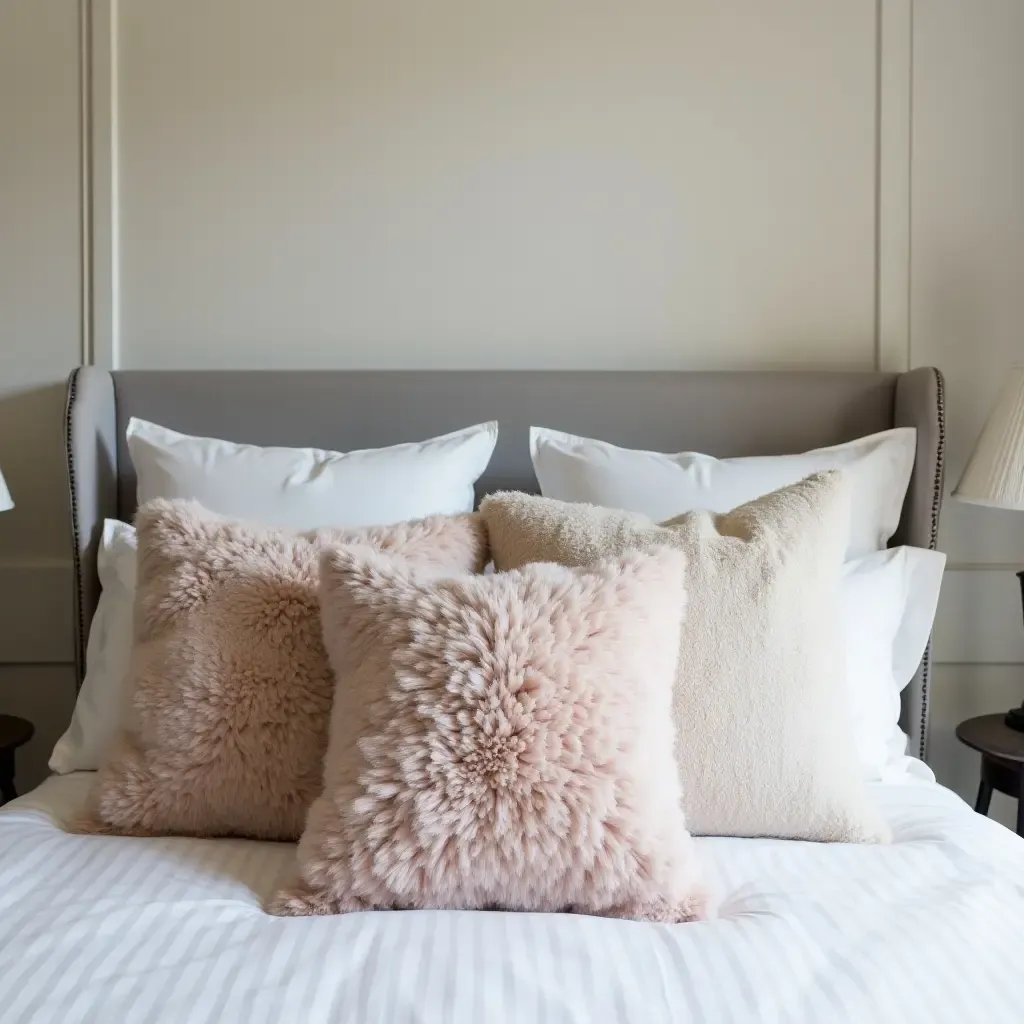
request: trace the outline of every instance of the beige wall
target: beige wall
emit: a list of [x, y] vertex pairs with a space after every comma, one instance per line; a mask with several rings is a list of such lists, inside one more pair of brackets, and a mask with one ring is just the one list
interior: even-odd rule
[[[1017, 337], [1023, 250], [1024, 12], [1015, 0], [928, 4], [900, 2], [825, 4], [812, 0], [635, 0], [523, 0], [516, 4], [246, 0], [92, 0], [92, 96], [95, 352], [96, 361], [127, 367], [871, 367], [937, 363], [948, 373], [951, 475], [956, 476]], [[4, 231], [1, 315], [5, 350], [0, 402], [0, 457], [20, 500], [18, 512], [0, 522], [3, 577], [52, 596], [66, 572], [56, 384], [80, 355], [78, 3], [73, 0], [20, 1], [0, 8], [0, 141], [16, 155], [0, 200]], [[949, 506], [944, 539], [953, 561], [940, 621], [933, 757], [941, 776], [966, 792], [973, 787], [975, 764], [950, 738], [957, 717], [1023, 696], [1024, 636], [1009, 563], [1024, 562], [1024, 519]], [[62, 693], [42, 715], [52, 732], [68, 709], [68, 672], [37, 666], [0, 668], [0, 698], [10, 707], [41, 691], [42, 675]], [[0, 644], [0, 660], [39, 660], [40, 647], [66, 652], [51, 617], [19, 600], [17, 637]]]
[[463, 0], [391, 4], [303, 2], [301, 17], [280, 0], [182, 0], [122, 4], [120, 118], [122, 304], [121, 361], [126, 366], [375, 366], [571, 367], [791, 365], [869, 366], [873, 360], [875, 25], [871, 4], [818, 5], [801, 0], [732, 4], [637, 0], [630, 4], [533, 0], [491, 5]]
[[[1024, 360], [1024, 5], [1017, 0], [983, 0], [973, 3], [915, 3], [913, 161], [912, 356], [915, 362], [940, 365], [948, 377], [948, 475], [951, 487], [961, 472], [1007, 365]], [[932, 757], [944, 776], [968, 792], [976, 783], [977, 759], [954, 740], [955, 722], [972, 714], [998, 710], [1024, 699], [1024, 639], [1019, 588], [1013, 572], [1024, 567], [1024, 513], [987, 510], [947, 501], [940, 540], [954, 570], [947, 574], [936, 638], [936, 653], [944, 663], [936, 669]], [[998, 797], [1000, 813], [1008, 820], [1011, 801]]]
[[6, 0], [0, 6], [0, 465], [17, 504], [13, 511], [0, 515], [0, 711], [20, 713], [37, 723], [37, 739], [20, 760], [28, 782], [42, 777], [48, 752], [70, 714], [74, 699], [73, 678], [69, 664], [70, 591], [69, 552], [62, 446], [63, 376], [81, 357], [80, 308], [79, 45], [77, 4], [69, 0]]

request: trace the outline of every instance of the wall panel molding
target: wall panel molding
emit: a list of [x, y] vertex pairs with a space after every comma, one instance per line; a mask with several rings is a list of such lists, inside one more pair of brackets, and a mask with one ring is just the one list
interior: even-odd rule
[[73, 566], [70, 559], [58, 558], [0, 559], [0, 620], [5, 624], [0, 633], [0, 664], [66, 664], [74, 661], [72, 591]]
[[[119, 159], [118, 0], [80, 0], [82, 31], [83, 330], [82, 361], [113, 368], [120, 364], [119, 226], [118, 193]], [[875, 365], [882, 370], [901, 372], [912, 365], [909, 291], [911, 250], [910, 240], [913, 77], [913, 0], [876, 0], [877, 40], [875, 266]]]
[[88, 281], [91, 292], [88, 309], [90, 320], [89, 343], [86, 361], [107, 368], [116, 368], [119, 362], [120, 334], [118, 185], [119, 178], [118, 79], [118, 0], [81, 0], [83, 7], [83, 32], [86, 68], [83, 105], [88, 141], [83, 147], [83, 180], [88, 181], [88, 212], [86, 218], [91, 234], [88, 247]]
[[91, 7], [90, 0], [79, 0], [78, 8], [79, 56], [79, 167], [80, 197], [79, 223], [80, 237], [80, 360], [82, 364], [92, 363], [92, 143], [91, 78], [92, 72]]
[[969, 571], [946, 569], [933, 632], [933, 655], [936, 662], [948, 664], [1024, 664], [1024, 633], [1020, 587], [1013, 571]]
[[1024, 563], [995, 562], [947, 561], [946, 572], [998, 572], [1015, 573], [1024, 570]]
[[[408, 3], [414, 23], [391, 26], [367, 7], [356, 31], [344, 30], [346, 4], [304, 6], [299, 18], [267, 0], [248, 5], [244, 25], [233, 25], [231, 3], [148, 5], [86, 0], [91, 7], [94, 359], [110, 366], [458, 366], [669, 367], [830, 366], [863, 369], [879, 364], [880, 338], [889, 347], [887, 296], [903, 287], [907, 275], [894, 256], [879, 266], [877, 136], [898, 135], [899, 75], [881, 75], [880, 40], [898, 56], [907, 0], [841, 7], [827, 16], [793, 0], [734, 25], [710, 4], [699, 19], [667, 0], [644, 4], [671, 31], [645, 30], [646, 17], [582, 13], [588, 32], [575, 32], [570, 7], [550, 19], [551, 43], [575, 47], [565, 62], [539, 47], [536, 116], [531, 116], [507, 47], [525, 46], [527, 16], [484, 8], [466, 20], [462, 5], [450, 1], [426, 18]], [[454, 49], [452, 71], [439, 74], [450, 39], [439, 28], [448, 18], [465, 20], [467, 31], [497, 56], [474, 71]], [[710, 45], [734, 48], [736, 72], [679, 57], [700, 30]], [[219, 291], [198, 273], [185, 241], [208, 228]], [[542, 212], [552, 203], [552, 245], [535, 246], [515, 203]], [[664, 216], [622, 213], [599, 195], [647, 195]], [[584, 244], [589, 231], [617, 238], [619, 252], [647, 253], [649, 273], [607, 254], [616, 247]], [[389, 106], [405, 88], [422, 99], [424, 120], [404, 125]], [[718, 98], [730, 133], [705, 109], [679, 104], [678, 87]], [[452, 231], [452, 261], [433, 280], [429, 255], [443, 240]], [[509, 203], [491, 205], [478, 198], [481, 173], [511, 196]], [[767, 197], [752, 196], [745, 168], [751, 158], [761, 164]], [[703, 275], [739, 283], [745, 302], [732, 302], [730, 287], [702, 289]], [[402, 257], [378, 273], [364, 256], [368, 244], [377, 256], [392, 250]], [[485, 101], [502, 113], [500, 132], [480, 114]], [[602, 167], [590, 191], [565, 184]], [[457, 83], [471, 73], [481, 80], [481, 99]], [[591, 106], [578, 100], [579, 84], [597, 88]], [[543, 84], [549, 77], [559, 102], [549, 111]], [[626, 74], [630, 60], [646, 54], [643, 74]], [[291, 194], [277, 186], [290, 176], [304, 185]], [[405, 289], [409, 303], [389, 302], [391, 288]], [[302, 264], [292, 288], [274, 286]], [[427, 173], [412, 176], [421, 145]], [[184, 300], [176, 309], [168, 282], [176, 283]], [[579, 83], [558, 91], [570, 69]], [[244, 216], [258, 195], [262, 215]], [[163, 212], [148, 201], [160, 195], [169, 201]], [[778, 102], [763, 104], [765, 81]], [[722, 203], [695, 201], [705, 190]], [[590, 119], [604, 103], [610, 118]], [[449, 89], [450, 103], [428, 99]], [[633, 121], [619, 115], [636, 102]], [[283, 32], [290, 46], [274, 49]]]
[[876, 150], [877, 167], [876, 226], [876, 360], [879, 371], [904, 372], [912, 366], [910, 310], [911, 250], [911, 198], [913, 39], [913, 0], [878, 0], [878, 96]]

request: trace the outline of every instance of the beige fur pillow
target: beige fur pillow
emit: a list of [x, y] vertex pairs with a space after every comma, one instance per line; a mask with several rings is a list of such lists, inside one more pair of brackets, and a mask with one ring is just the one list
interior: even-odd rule
[[486, 537], [479, 515], [436, 517], [393, 526], [300, 533], [227, 521], [191, 502], [156, 500], [138, 512], [138, 584], [135, 613], [135, 644], [126, 688], [131, 701], [127, 727], [98, 776], [81, 830], [143, 835], [166, 833], [293, 840], [300, 836], [308, 808], [320, 790], [334, 681], [321, 637], [317, 595], [320, 553], [328, 546], [357, 541], [423, 565], [454, 571], [479, 571], [486, 559]]
[[488, 908], [577, 912], [673, 922], [699, 918], [705, 913], [674, 767], [670, 708], [684, 598], [684, 557], [677, 551], [633, 554], [578, 571], [547, 564], [495, 576], [431, 579], [388, 557], [351, 548], [324, 555], [321, 600], [326, 641], [338, 681], [322, 795], [315, 803], [299, 847], [301, 882], [274, 901], [272, 913], [300, 915], [382, 908]]
[[482, 505], [496, 567], [507, 570], [537, 560], [580, 566], [633, 549], [670, 543], [687, 554], [689, 603], [683, 626], [673, 710], [677, 733], [677, 758], [688, 822], [694, 834], [775, 837], [858, 842], [886, 841], [890, 832], [862, 782], [848, 718], [838, 597], [850, 504], [844, 478], [834, 472], [821, 474], [720, 515], [693, 511], [657, 526], [644, 516], [514, 493], [491, 496]]

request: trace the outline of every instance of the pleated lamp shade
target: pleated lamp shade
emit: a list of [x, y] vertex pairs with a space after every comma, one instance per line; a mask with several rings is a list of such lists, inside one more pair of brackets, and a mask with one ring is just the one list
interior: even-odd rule
[[966, 468], [953, 494], [961, 501], [1000, 508], [1024, 510], [1024, 366], [1013, 366], [1008, 372], [998, 399], [989, 416]]
[[14, 503], [1, 472], [0, 473], [0, 512], [9, 510], [14, 507]]

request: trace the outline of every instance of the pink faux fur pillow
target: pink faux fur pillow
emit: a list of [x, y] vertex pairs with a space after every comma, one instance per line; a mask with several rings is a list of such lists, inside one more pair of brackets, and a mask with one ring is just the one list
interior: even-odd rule
[[322, 794], [314, 804], [299, 849], [300, 881], [275, 899], [270, 912], [282, 915], [322, 914], [378, 908], [493, 908], [536, 911], [567, 911], [671, 922], [699, 919], [704, 910], [673, 757], [671, 701], [684, 603], [685, 557], [671, 549], [625, 556], [583, 570], [541, 564], [494, 576], [431, 579], [386, 556], [349, 547], [324, 554], [321, 570], [321, 606], [326, 642], [338, 682]]
[[301, 834], [309, 806], [320, 791], [334, 683], [321, 635], [317, 596], [320, 554], [327, 547], [356, 541], [423, 566], [452, 572], [479, 571], [486, 559], [486, 537], [478, 515], [438, 517], [393, 526], [300, 533], [227, 521], [190, 502], [157, 500], [138, 511], [138, 583], [135, 611], [135, 644], [126, 688], [131, 701], [129, 724], [92, 787], [87, 818], [77, 830], [142, 835], [166, 833], [294, 840]]

